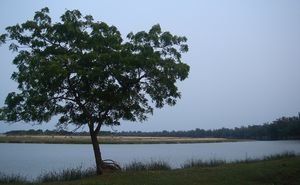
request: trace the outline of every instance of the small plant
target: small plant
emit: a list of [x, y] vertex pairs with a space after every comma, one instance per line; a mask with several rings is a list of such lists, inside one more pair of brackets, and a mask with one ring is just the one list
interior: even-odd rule
[[163, 161], [153, 161], [146, 163], [141, 162], [137, 161], [133, 161], [133, 162], [127, 165], [122, 169], [125, 171], [141, 171], [158, 170], [170, 170], [171, 168], [169, 164], [167, 162]]
[[1, 172], [0, 173], [0, 183], [24, 183], [28, 182], [26, 178], [18, 174], [17, 175], [15, 174], [8, 175]]

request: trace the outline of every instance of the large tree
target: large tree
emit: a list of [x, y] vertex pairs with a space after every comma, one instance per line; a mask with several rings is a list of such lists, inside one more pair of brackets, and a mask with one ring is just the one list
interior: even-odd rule
[[11, 122], [21, 121], [42, 123], [47, 122], [54, 116], [59, 116], [58, 126], [72, 124], [79, 127], [86, 125], [89, 130], [93, 147], [97, 170], [97, 174], [101, 174], [103, 165], [97, 136], [102, 126], [107, 125], [120, 125], [120, 120], [141, 121], [146, 120], [148, 115], [153, 114], [153, 107], [162, 108], [165, 104], [173, 106], [180, 97], [176, 82], [188, 78], [189, 66], [181, 61], [181, 53], [188, 52], [187, 38], [173, 35], [169, 32], [162, 32], [160, 25], [155, 25], [147, 32], [143, 31], [135, 33], [131, 33], [123, 40], [119, 31], [115, 26], [110, 26], [103, 22], [94, 21], [92, 15], [84, 16], [77, 10], [68, 10], [60, 17], [62, 21], [53, 23], [50, 18], [48, 7], [35, 12], [34, 19], [6, 28], [7, 33], [0, 35], [1, 43], [10, 42], [9, 49], [17, 52], [17, 56], [13, 59], [13, 63], [18, 68], [10, 77], [18, 83], [18, 91], [9, 93], [5, 101], [5, 105], [0, 110], [0, 120]]

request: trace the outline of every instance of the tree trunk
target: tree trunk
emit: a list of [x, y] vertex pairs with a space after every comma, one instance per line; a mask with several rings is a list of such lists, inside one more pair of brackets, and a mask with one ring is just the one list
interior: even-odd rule
[[90, 128], [90, 134], [93, 147], [94, 154], [95, 158], [96, 166], [96, 171], [97, 175], [101, 175], [103, 173], [102, 166], [102, 160], [99, 144], [97, 137], [97, 132], [94, 131], [93, 128]]

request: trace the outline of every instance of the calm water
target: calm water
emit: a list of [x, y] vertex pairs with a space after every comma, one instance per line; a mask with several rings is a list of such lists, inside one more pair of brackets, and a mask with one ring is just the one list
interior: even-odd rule
[[[193, 159], [200, 159], [204, 160], [215, 159], [223, 159], [228, 161], [262, 157], [268, 155], [281, 153], [289, 151], [300, 154], [300, 141], [253, 141], [250, 142], [216, 143], [188, 144], [115, 144], [109, 144], [101, 145], [102, 154], [104, 159], [112, 159], [118, 162], [122, 165], [129, 163], [134, 160], [141, 161], [162, 160], [168, 162], [174, 168], [180, 167], [186, 160]], [[93, 166], [94, 164], [92, 145], [70, 144], [0, 144], [0, 172], [7, 174], [20, 174], [25, 176], [30, 179], [35, 178], [43, 172], [81, 166], [84, 168]]]

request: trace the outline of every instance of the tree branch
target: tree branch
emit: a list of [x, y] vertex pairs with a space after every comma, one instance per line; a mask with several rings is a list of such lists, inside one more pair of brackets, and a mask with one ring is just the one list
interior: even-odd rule
[[61, 100], [59, 99], [63, 100], [67, 100], [72, 101], [76, 103], [75, 99], [68, 98], [63, 96], [59, 96], [57, 97], [53, 97], [49, 99], [49, 101], [54, 100], [58, 100], [56, 99]]
[[80, 108], [85, 115], [86, 113], [86, 115], [88, 119], [88, 125], [92, 125], [93, 127], [92, 117], [85, 105], [82, 103], [80, 99], [77, 95], [77, 93], [75, 89], [74, 89], [70, 79], [70, 76], [67, 77], [67, 82], [69, 85], [70, 90], [75, 99], [74, 100], [75, 104], [76, 102], [77, 104]]
[[99, 123], [98, 124], [95, 129], [96, 134], [98, 134], [102, 125], [103, 124]]

